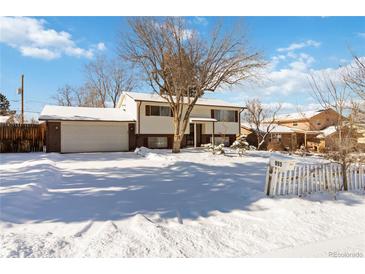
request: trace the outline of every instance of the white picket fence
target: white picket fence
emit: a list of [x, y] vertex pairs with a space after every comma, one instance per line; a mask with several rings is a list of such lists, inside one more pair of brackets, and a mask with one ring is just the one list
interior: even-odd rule
[[[321, 191], [334, 192], [343, 190], [343, 183], [342, 170], [340, 165], [336, 163], [312, 164], [304, 165], [289, 161], [284, 161], [272, 159], [269, 164], [266, 176], [265, 193], [270, 196], [287, 195], [302, 195]], [[354, 190], [365, 189], [365, 164], [353, 164], [348, 168], [346, 173], [349, 191]]]

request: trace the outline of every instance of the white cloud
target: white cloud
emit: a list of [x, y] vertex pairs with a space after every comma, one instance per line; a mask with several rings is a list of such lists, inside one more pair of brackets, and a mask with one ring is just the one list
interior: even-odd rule
[[281, 102], [277, 101], [279, 102], [262, 103], [265, 108], [274, 109], [280, 104], [281, 106], [280, 111], [277, 113], [284, 114], [298, 112], [308, 111], [317, 110], [322, 108], [320, 104], [318, 103], [313, 102], [305, 104], [304, 105], [302, 101], [302, 104], [298, 104], [285, 102]]
[[48, 49], [44, 48], [30, 47], [21, 46], [19, 49], [23, 56], [27, 56], [44, 59], [49, 60], [55, 59], [61, 56], [59, 55], [61, 54], [52, 51]]
[[365, 32], [361, 33], [358, 33], [358, 36], [365, 38]]
[[312, 40], [308, 40], [300, 43], [293, 43], [288, 46], [289, 47], [283, 48], [278, 48], [277, 51], [280, 52], [293, 51], [299, 49], [301, 49], [307, 47], [318, 47], [322, 44], [320, 42]]
[[104, 43], [101, 42], [97, 44], [96, 47], [98, 50], [102, 51], [106, 50], [106, 47]]
[[[341, 78], [341, 74], [343, 70], [350, 66], [350, 61], [343, 60], [342, 66], [333, 68], [331, 67], [319, 69], [314, 69], [312, 65], [316, 62], [312, 56], [305, 53], [294, 53], [290, 52], [285, 57], [273, 56], [272, 61], [277, 62], [275, 66], [269, 66], [264, 74], [266, 75], [265, 80], [261, 84], [254, 87], [243, 90], [244, 93], [249, 96], [257, 96], [263, 99], [273, 101], [282, 100], [287, 102], [299, 100], [301, 104], [308, 98], [312, 97], [312, 90], [309, 84], [309, 80], [311, 75], [323, 76], [324, 73], [336, 81]], [[310, 106], [309, 105], [305, 105], [307, 110]], [[281, 66], [278, 68], [278, 63]]]
[[55, 59], [65, 55], [77, 57], [81, 57], [92, 58], [94, 54], [95, 50], [104, 50], [106, 46], [102, 43], [100, 43], [87, 49], [82, 48], [77, 46], [70, 33], [63, 31], [57, 31], [46, 26], [47, 22], [45, 20], [26, 17], [0, 17], [0, 42], [8, 45], [20, 51], [23, 56], [27, 56], [49, 60]]

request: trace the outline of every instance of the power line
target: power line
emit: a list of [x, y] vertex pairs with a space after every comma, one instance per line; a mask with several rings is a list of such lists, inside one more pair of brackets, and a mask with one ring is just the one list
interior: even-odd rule
[[[42, 103], [45, 104], [49, 103], [49, 102], [34, 100], [25, 100], [28, 102]], [[20, 102], [20, 100], [8, 100], [11, 102]]]
[[[29, 110], [25, 110], [24, 112], [31, 113], [40, 113], [40, 111]], [[20, 109], [15, 109], [16, 111], [20, 111]]]

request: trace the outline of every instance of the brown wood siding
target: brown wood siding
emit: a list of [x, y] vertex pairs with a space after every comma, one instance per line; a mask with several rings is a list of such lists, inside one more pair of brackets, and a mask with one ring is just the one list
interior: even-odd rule
[[43, 151], [43, 147], [45, 143], [46, 133], [46, 124], [45, 123], [41, 124], [0, 124], [0, 153], [13, 152], [36, 152]]
[[[135, 136], [136, 143], [136, 147], [141, 147], [143, 146], [148, 148], [148, 137], [167, 137], [168, 147], [166, 148], [171, 149], [172, 149], [173, 143], [173, 139], [174, 135], [172, 134], [139, 134]], [[181, 143], [181, 148], [186, 147], [186, 136], [188, 135], [184, 135], [184, 136]]]
[[46, 142], [47, 152], [60, 152], [61, 150], [61, 122], [47, 122], [47, 135]]

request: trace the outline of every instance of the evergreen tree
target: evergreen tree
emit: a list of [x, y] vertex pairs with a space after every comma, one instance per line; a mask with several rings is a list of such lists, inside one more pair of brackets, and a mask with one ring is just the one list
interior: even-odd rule
[[9, 101], [6, 97], [6, 96], [1, 93], [0, 94], [0, 115], [7, 115], [9, 113], [9, 109], [10, 105]]

